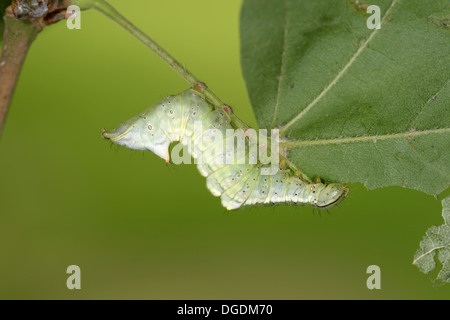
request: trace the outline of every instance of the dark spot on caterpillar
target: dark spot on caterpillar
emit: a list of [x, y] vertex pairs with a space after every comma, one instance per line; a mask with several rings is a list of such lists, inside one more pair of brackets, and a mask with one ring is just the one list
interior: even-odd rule
[[168, 111], [172, 114], [173, 114], [173, 110]]
[[148, 129], [151, 130], [152, 130], [152, 125], [148, 125]]
[[292, 83], [290, 86], [291, 90], [292, 89], [295, 87], [295, 83]]

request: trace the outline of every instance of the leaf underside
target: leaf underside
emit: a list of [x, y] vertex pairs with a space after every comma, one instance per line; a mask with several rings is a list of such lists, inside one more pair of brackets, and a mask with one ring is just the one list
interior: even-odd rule
[[281, 146], [288, 154], [288, 159], [310, 177], [319, 176], [326, 181], [341, 182], [363, 182], [369, 189], [398, 185], [437, 195], [450, 184], [450, 131], [449, 92], [450, 54], [448, 21], [450, 16], [447, 0], [378, 0], [377, 4], [381, 10], [381, 29], [369, 29], [365, 24], [370, 15], [349, 0], [244, 0], [241, 15], [241, 57], [243, 72], [252, 105], [260, 128], [280, 128], [282, 141]]
[[435, 256], [438, 253], [437, 259], [442, 263], [442, 268], [438, 274], [437, 279], [450, 283], [450, 196], [442, 201], [443, 210], [442, 215], [444, 219], [444, 224], [437, 226], [433, 226], [429, 228], [420, 244], [420, 248], [416, 252], [413, 263], [424, 273], [427, 274], [436, 267]]

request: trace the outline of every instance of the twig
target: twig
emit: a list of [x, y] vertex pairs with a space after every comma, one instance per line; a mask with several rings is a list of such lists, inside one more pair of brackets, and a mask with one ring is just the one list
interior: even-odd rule
[[166, 62], [170, 66], [182, 76], [191, 86], [199, 89], [207, 101], [208, 101], [218, 108], [223, 108], [229, 115], [233, 124], [240, 128], [249, 128], [240, 119], [235, 116], [230, 107], [226, 105], [208, 88], [200, 81], [179, 62], [154, 41], [125, 18], [104, 0], [55, 0], [49, 2], [47, 6], [49, 11], [39, 19], [35, 19], [19, 20], [14, 17], [11, 7], [8, 8], [5, 17], [5, 31], [3, 45], [2, 57], [0, 61], [0, 136], [3, 127], [17, 80], [24, 60], [30, 45], [44, 26], [58, 21], [64, 17], [65, 9], [71, 4], [79, 5], [83, 9], [95, 8], [102, 13], [117, 23], [142, 42]]
[[[152, 39], [139, 29], [123, 16], [114, 8], [104, 0], [73, 0], [73, 3], [79, 5], [83, 8], [95, 8], [121, 26], [142, 42], [154, 52], [179, 74], [193, 87], [201, 87], [204, 98], [218, 108], [224, 108], [231, 111], [231, 108], [223, 103], [211, 90], [200, 81], [182, 64], [178, 61]], [[233, 112], [229, 113], [232, 122], [239, 128], [249, 128], [240, 119], [235, 116]]]
[[[161, 58], [187, 81], [192, 86], [193, 86], [200, 82], [196, 77], [179, 62], [158, 44], [124, 17], [114, 8], [110, 4], [103, 0], [96, 0], [93, 7], [114, 21], [125, 29], [142, 42]], [[204, 93], [205, 97], [212, 103], [218, 106], [224, 105], [219, 98], [212, 93], [209, 89], [206, 89]]]
[[10, 7], [8, 8], [4, 16], [5, 28], [3, 40], [2, 54], [0, 61], [0, 137], [1, 135], [5, 120], [17, 81], [25, 58], [28, 50], [31, 44], [38, 34], [43, 28], [39, 25], [34, 24], [28, 20], [22, 21], [16, 19], [13, 14]]

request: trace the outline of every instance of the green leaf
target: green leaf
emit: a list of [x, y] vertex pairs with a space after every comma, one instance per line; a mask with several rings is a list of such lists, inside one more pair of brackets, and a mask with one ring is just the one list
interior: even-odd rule
[[450, 54], [448, 21], [450, 16], [447, 0], [379, 0], [376, 4], [381, 8], [381, 29], [369, 30], [365, 23], [370, 16], [351, 0], [323, 0], [317, 1], [295, 0], [244, 0], [241, 16], [241, 57], [243, 72], [250, 98], [260, 128], [278, 127], [284, 140], [280, 147], [288, 153], [288, 159], [310, 177], [318, 176], [332, 182], [362, 182], [370, 189], [394, 185], [399, 185], [437, 195], [450, 184], [450, 129], [449, 92]]
[[424, 273], [427, 274], [436, 267], [435, 256], [438, 252], [438, 259], [442, 264], [442, 268], [438, 274], [437, 279], [450, 283], [450, 196], [442, 201], [443, 210], [442, 215], [444, 219], [444, 224], [439, 226], [432, 226], [427, 230], [426, 234], [420, 244], [420, 248], [416, 252], [413, 263]]

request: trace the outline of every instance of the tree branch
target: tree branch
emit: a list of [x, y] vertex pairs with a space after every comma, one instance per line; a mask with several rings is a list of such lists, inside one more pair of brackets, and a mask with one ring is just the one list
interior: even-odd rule
[[15, 18], [13, 13], [11, 7], [8, 7], [4, 16], [5, 28], [3, 40], [2, 54], [0, 60], [0, 137], [1, 135], [5, 120], [17, 81], [26, 55], [31, 44], [38, 34], [42, 29], [41, 25], [34, 24], [29, 20], [20, 21]]

